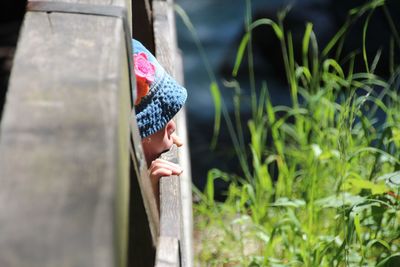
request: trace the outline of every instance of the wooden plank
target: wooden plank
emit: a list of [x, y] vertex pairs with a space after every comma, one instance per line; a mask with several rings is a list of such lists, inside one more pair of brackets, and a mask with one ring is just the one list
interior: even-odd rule
[[160, 236], [168, 236], [173, 237], [180, 238], [180, 227], [181, 223], [180, 208], [180, 195], [179, 176], [170, 176], [168, 177], [162, 177], [160, 181], [160, 215], [161, 213], [160, 222]]
[[[130, 114], [128, 73], [122, 24], [120, 19], [85, 15], [50, 13], [28, 13], [25, 18], [11, 76], [0, 133], [0, 223], [1, 227], [0, 250], [0, 266], [125, 266], [129, 172], [129, 119]], [[109, 4], [108, 0], [87, 2]], [[113, 2], [123, 4], [122, 0]]]
[[[176, 115], [176, 123], [177, 127], [176, 131], [179, 137], [181, 138], [184, 145], [178, 149], [178, 153], [179, 165], [183, 168], [184, 172], [180, 176], [180, 183], [182, 218], [181, 235], [182, 265], [183, 266], [193, 266], [193, 224], [192, 201], [192, 180], [189, 147], [189, 142], [187, 130], [188, 130], [186, 115], [186, 109], [185, 107]], [[182, 58], [179, 53], [176, 60], [177, 80], [183, 85], [183, 77]]]
[[178, 267], [180, 266], [179, 255], [179, 242], [177, 238], [171, 237], [161, 236], [157, 247], [157, 256], [156, 267]]
[[[88, 4], [92, 4], [105, 5], [110, 6], [110, 5], [114, 6], [118, 6], [127, 7], [128, 5], [126, 0], [111, 0], [113, 1], [107, 0], [47, 0], [45, 1], [54, 2], [62, 2], [69, 3]], [[29, 0], [29, 2], [35, 2], [42, 1], [44, 0]]]
[[[166, 236], [175, 237], [179, 239], [181, 232], [181, 217], [180, 194], [180, 185], [179, 176], [170, 176], [166, 177], [162, 177], [160, 180], [160, 236]], [[176, 151], [172, 151], [164, 154], [162, 158], [167, 159], [166, 154], [175, 157]], [[173, 162], [175, 160], [169, 160]]]
[[[179, 176], [170, 176], [160, 178], [160, 233], [159, 242], [157, 247], [156, 262], [156, 267], [165, 267], [180, 266], [179, 242], [181, 230], [181, 220], [180, 195]], [[177, 163], [176, 153], [177, 153], [175, 145], [172, 150], [162, 155], [162, 158]]]
[[[134, 148], [132, 152], [134, 165], [136, 172], [135, 179], [139, 179], [139, 184], [140, 192], [143, 197], [143, 202], [148, 219], [147, 218], [146, 222], [150, 224], [150, 229], [154, 247], [156, 246], [159, 227], [159, 216], [157, 208], [156, 201], [149, 182], [146, 163], [144, 159], [139, 136], [136, 123], [134, 110], [131, 117], [131, 129], [133, 129], [131, 137], [133, 142]], [[94, 4], [103, 5], [107, 3], [102, 0], [94, 1], [95, 0], [90, 0], [84, 3], [87, 4]], [[150, 1], [146, 0], [143, 2], [146, 10], [143, 13], [150, 15], [149, 2]], [[146, 19], [139, 15], [134, 19], [139, 22], [138, 20], [143, 19], [141, 24], [146, 23]], [[118, 0], [116, 5], [122, 5], [125, 3], [124, 0]], [[136, 228], [131, 231], [133, 233], [137, 233]], [[137, 11], [137, 5], [135, 5], [135, 11]], [[135, 227], [139, 225], [135, 221]], [[59, 0], [54, 0], [52, 1], [56, 2]], [[138, 1], [135, 3], [139, 3], [142, 1]], [[143, 224], [145, 221], [141, 221]]]
[[173, 20], [174, 15], [171, 3], [163, 1], [153, 1], [152, 5], [153, 7], [153, 23], [154, 35], [156, 50], [156, 56], [161, 65], [164, 67], [166, 71], [174, 77], [176, 76], [175, 61], [175, 57], [177, 44], [175, 30], [175, 26]]
[[[180, 236], [181, 262], [182, 266], [193, 266], [193, 257], [192, 226], [193, 222], [192, 215], [192, 187], [189, 153], [189, 146], [186, 129], [187, 126], [185, 108], [183, 108], [177, 115], [175, 119], [177, 126], [177, 133], [183, 140], [184, 146], [179, 149], [175, 157], [179, 158], [179, 164], [183, 167], [184, 171], [180, 178], [180, 191], [181, 215], [184, 219], [180, 223]], [[154, 27], [154, 32], [156, 48], [156, 56], [160, 62], [171, 75], [183, 85], [183, 77], [182, 60], [177, 47], [177, 42], [175, 24], [175, 20], [172, 0], [166, 1], [153, 1]], [[163, 227], [162, 223], [161, 221], [161, 227]]]
[[[144, 206], [147, 214], [153, 242], [154, 248], [157, 243], [157, 239], [159, 235], [160, 221], [157, 205], [152, 188], [148, 173], [148, 170], [141, 143], [141, 139], [139, 135], [139, 130], [135, 131], [131, 131], [131, 139], [133, 143], [134, 147], [134, 155], [135, 153], [134, 165], [141, 193], [143, 197]], [[131, 126], [131, 129], [138, 129], [137, 125], [136, 118], [134, 111], [133, 110], [130, 122]]]

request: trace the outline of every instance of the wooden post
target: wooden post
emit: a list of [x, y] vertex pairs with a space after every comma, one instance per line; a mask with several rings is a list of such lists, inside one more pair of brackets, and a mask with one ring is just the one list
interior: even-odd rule
[[[156, 267], [177, 267], [181, 266], [181, 246], [180, 246], [182, 222], [181, 213], [180, 182], [180, 176], [170, 176], [160, 178], [160, 236], [158, 242], [156, 258]], [[162, 154], [163, 159], [176, 163], [177, 163], [177, 149], [175, 145], [170, 152]], [[182, 266], [187, 266], [186, 264], [182, 264]]]
[[[103, 16], [48, 12], [27, 12], [21, 32], [9, 85], [0, 132], [0, 266], [37, 267], [58, 266], [126, 266], [128, 197], [129, 191], [129, 130], [130, 104], [128, 69], [124, 30], [121, 19]], [[124, 0], [86, 0], [91, 4], [126, 6]], [[84, 0], [68, 0], [69, 3], [84, 3]]]
[[158, 267], [178, 267], [183, 266], [180, 264], [179, 245], [179, 241], [177, 238], [165, 236], [161, 236], [159, 240], [159, 243], [157, 249], [157, 261], [155, 266]]
[[[167, 248], [170, 253], [180, 253], [180, 266], [193, 266], [192, 221], [192, 188], [191, 173], [189, 159], [189, 143], [187, 137], [185, 107], [175, 117], [177, 128], [177, 132], [184, 142], [184, 146], [171, 152], [172, 155], [166, 155], [173, 161], [177, 161], [183, 168], [185, 172], [174, 180], [162, 178], [160, 187], [161, 195], [166, 195], [172, 190], [166, 190], [169, 188], [177, 187], [174, 192], [179, 192], [173, 195], [180, 205], [176, 205], [174, 226], [169, 226], [173, 223], [167, 221], [168, 216], [171, 212], [172, 206], [168, 204], [173, 200], [167, 197], [164, 212], [168, 213], [164, 215], [161, 207], [160, 230], [160, 239], [165, 236], [177, 238], [178, 242], [178, 251], [171, 252], [172, 247], [165, 246], [168, 242], [159, 241], [156, 263], [164, 262], [161, 255], [166, 254], [158, 250]], [[181, 55], [178, 49], [175, 25], [175, 20], [173, 4], [172, 0], [163, 1], [159, 0], [153, 0], [152, 4], [153, 8], [153, 17], [154, 35], [156, 50], [156, 55], [161, 65], [178, 81], [183, 85], [183, 72]]]
[[132, 170], [130, 194], [131, 198], [130, 200], [129, 229], [129, 239], [128, 266], [140, 266], [147, 267], [154, 266], [155, 254], [155, 250], [159, 234], [159, 215], [156, 202], [148, 174], [147, 166], [142, 148], [139, 134], [134, 113], [133, 114], [131, 120], [131, 129], [137, 129], [131, 132], [131, 136], [134, 152], [133, 160], [134, 164], [134, 170]]

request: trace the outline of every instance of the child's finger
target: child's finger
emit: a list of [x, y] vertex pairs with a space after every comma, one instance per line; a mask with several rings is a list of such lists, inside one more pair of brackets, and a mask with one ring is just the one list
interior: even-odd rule
[[168, 169], [164, 168], [159, 168], [157, 169], [153, 172], [151, 173], [151, 177], [159, 178], [163, 176], [169, 176], [173, 175], [172, 171]]
[[168, 169], [169, 170], [175, 175], [182, 173], [183, 170], [182, 169], [179, 165], [173, 163], [166, 160], [160, 159], [155, 159], [151, 164], [150, 169], [149, 167], [150, 173], [154, 173], [157, 169], [162, 168]]
[[180, 166], [179, 165], [164, 159], [159, 158], [157, 159], [153, 161], [152, 161], [151, 165], [161, 165], [170, 166], [172, 168], [180, 168]]
[[159, 158], [155, 160], [151, 163], [150, 170], [152, 167], [153, 166], [163, 166], [172, 170], [176, 170], [177, 172], [181, 172], [182, 170], [181, 166], [179, 165], [164, 159]]
[[168, 175], [177, 175], [181, 173], [182, 171], [181, 169], [172, 167], [167, 165], [161, 164], [163, 165], [158, 165], [152, 166], [152, 168], [150, 170], [150, 174], [156, 173], [159, 169], [167, 170], [171, 173]]

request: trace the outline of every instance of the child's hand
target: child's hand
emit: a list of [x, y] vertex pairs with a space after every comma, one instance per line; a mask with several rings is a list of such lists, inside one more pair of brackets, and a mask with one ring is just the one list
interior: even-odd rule
[[150, 166], [149, 169], [151, 182], [154, 194], [157, 200], [157, 205], [159, 209], [159, 181], [161, 177], [166, 176], [175, 175], [179, 175], [183, 172], [182, 168], [178, 165], [166, 160], [159, 158], [153, 161], [152, 161]]
[[178, 175], [182, 173], [182, 168], [178, 165], [166, 160], [159, 158], [153, 161], [152, 161], [151, 165], [149, 168], [150, 176], [151, 180], [155, 180], [158, 182], [159, 179], [163, 176]]

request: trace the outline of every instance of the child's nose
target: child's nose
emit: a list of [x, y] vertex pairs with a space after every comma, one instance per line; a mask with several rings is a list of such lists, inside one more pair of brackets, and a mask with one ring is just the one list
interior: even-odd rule
[[172, 138], [173, 144], [174, 144], [178, 147], [182, 146], [183, 145], [183, 141], [182, 140], [176, 133], [172, 133], [171, 136], [171, 140]]

